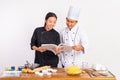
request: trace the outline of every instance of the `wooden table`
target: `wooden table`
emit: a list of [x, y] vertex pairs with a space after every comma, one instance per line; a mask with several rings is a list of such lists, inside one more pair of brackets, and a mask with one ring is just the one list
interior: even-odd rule
[[115, 80], [117, 79], [113, 76], [114, 77], [92, 77], [87, 73], [86, 72], [79, 75], [74, 76], [70, 76], [65, 73], [64, 69], [58, 68], [57, 71], [58, 69], [57, 73], [52, 73], [52, 75], [50, 76], [46, 75], [42, 76], [42, 77], [37, 75], [33, 73], [22, 73], [20, 77], [8, 77], [0, 78], [0, 80]]

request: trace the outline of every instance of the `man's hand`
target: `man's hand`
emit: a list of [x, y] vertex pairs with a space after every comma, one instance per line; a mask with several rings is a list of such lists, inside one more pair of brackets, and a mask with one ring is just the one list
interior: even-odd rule
[[77, 51], [84, 50], [84, 47], [80, 45], [75, 45], [71, 47], [73, 48], [73, 49]]

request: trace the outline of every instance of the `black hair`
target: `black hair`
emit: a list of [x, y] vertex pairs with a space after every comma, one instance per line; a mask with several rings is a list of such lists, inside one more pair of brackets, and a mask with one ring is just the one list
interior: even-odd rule
[[[55, 17], [57, 20], [57, 18], [56, 14], [52, 12], [48, 12], [45, 18], [46, 21], [49, 17]], [[44, 25], [45, 28], [46, 24], [46, 22]]]

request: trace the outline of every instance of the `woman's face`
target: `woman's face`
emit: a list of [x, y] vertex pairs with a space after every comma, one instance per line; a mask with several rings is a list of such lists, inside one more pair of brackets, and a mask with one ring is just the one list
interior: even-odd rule
[[46, 21], [45, 19], [46, 26], [45, 27], [48, 31], [52, 29], [56, 24], [57, 19], [55, 18], [57, 17], [49, 17]]

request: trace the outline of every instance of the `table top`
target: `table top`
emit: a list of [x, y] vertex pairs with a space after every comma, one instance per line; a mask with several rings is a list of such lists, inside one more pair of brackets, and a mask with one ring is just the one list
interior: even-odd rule
[[73, 76], [67, 75], [64, 69], [62, 68], [57, 68], [57, 72], [56, 73], [52, 73], [52, 75], [48, 75], [50, 76], [46, 75], [40, 76], [33, 73], [23, 73], [19, 76], [21, 77], [1, 77], [0, 80], [116, 80], [115, 76], [111, 73], [110, 72], [111, 76], [103, 76], [105, 75], [99, 76], [91, 76], [89, 73], [85, 72], [78, 75]]

